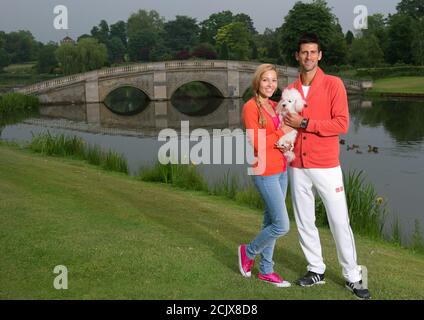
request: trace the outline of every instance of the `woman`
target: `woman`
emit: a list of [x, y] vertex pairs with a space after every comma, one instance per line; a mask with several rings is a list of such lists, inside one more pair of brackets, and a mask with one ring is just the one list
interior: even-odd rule
[[265, 203], [265, 208], [262, 231], [248, 244], [240, 245], [238, 251], [240, 272], [245, 277], [250, 277], [253, 264], [256, 255], [261, 255], [258, 278], [263, 281], [273, 284], [279, 287], [290, 287], [290, 283], [273, 271], [273, 255], [276, 239], [286, 234], [289, 230], [289, 221], [285, 201], [288, 180], [286, 169], [287, 164], [283, 152], [288, 150], [278, 149], [275, 145], [279, 138], [292, 129], [279, 121], [279, 118], [275, 112], [276, 102], [269, 100], [276, 90], [278, 84], [276, 67], [270, 64], [262, 64], [256, 69], [252, 83], [255, 96], [246, 103], [243, 108], [243, 119], [249, 139], [253, 145], [255, 155], [259, 161], [253, 167], [254, 173], [253, 177], [254, 183]]

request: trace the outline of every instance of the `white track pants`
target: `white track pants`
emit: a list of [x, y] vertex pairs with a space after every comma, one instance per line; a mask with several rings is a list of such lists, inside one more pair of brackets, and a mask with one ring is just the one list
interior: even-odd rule
[[343, 270], [343, 275], [345, 279], [351, 282], [356, 282], [361, 280], [360, 268], [357, 264], [356, 259], [356, 251], [353, 233], [350, 226], [341, 168], [339, 166], [334, 168], [316, 169], [307, 169], [289, 168], [289, 178], [293, 204], [295, 218], [299, 234], [301, 247], [308, 263], [307, 270], [321, 274], [325, 272], [326, 267], [323, 260], [322, 252], [318, 230], [315, 224], [315, 192], [317, 191], [325, 206], [331, 232], [335, 241], [337, 250], [338, 258]]

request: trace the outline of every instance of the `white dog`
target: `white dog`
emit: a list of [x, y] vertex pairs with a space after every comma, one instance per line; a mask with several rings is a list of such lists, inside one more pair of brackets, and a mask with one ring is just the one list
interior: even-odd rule
[[[276, 112], [279, 117], [281, 122], [283, 121], [285, 116], [289, 113], [297, 113], [301, 112], [306, 102], [305, 102], [300, 93], [297, 89], [293, 88], [294, 89], [284, 89], [282, 94], [281, 99], [276, 108]], [[286, 147], [293, 146], [297, 136], [297, 131], [298, 130], [294, 129], [283, 136], [278, 140], [277, 145]], [[295, 159], [295, 156], [292, 149], [285, 152], [284, 155], [289, 163]]]

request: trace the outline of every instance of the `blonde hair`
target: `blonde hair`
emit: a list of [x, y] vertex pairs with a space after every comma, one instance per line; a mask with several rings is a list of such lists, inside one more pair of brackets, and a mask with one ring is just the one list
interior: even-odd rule
[[262, 64], [257, 67], [252, 80], [252, 89], [255, 96], [255, 101], [258, 108], [259, 114], [259, 123], [261, 127], [265, 127], [267, 123], [266, 119], [263, 114], [262, 109], [263, 108], [259, 94], [259, 89], [262, 76], [264, 73], [273, 70], [278, 76], [277, 70], [275, 65], [269, 64]]

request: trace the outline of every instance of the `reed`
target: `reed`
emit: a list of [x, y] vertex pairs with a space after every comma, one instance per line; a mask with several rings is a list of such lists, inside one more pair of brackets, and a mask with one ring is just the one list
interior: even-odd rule
[[33, 136], [28, 148], [36, 152], [51, 156], [68, 157], [84, 160], [91, 164], [99, 166], [107, 170], [119, 172], [128, 173], [128, 167], [127, 162], [124, 156], [113, 151], [103, 151], [98, 145], [86, 145], [82, 138], [75, 136], [68, 136], [63, 134], [57, 135], [52, 135], [49, 131]]
[[144, 181], [159, 182], [172, 185], [179, 188], [190, 190], [203, 191], [207, 191], [208, 187], [206, 182], [202, 176], [198, 173], [194, 165], [190, 164], [163, 164], [158, 162], [151, 168], [142, 168], [139, 174], [139, 178]]
[[[355, 170], [348, 173], [343, 174], [346, 197], [349, 213], [350, 225], [355, 233], [366, 235], [372, 238], [383, 238], [383, 232], [384, 220], [387, 214], [386, 209], [386, 205], [383, 198], [378, 196], [373, 185], [365, 183], [363, 175], [363, 171], [357, 171]], [[316, 211], [317, 223], [319, 225], [324, 225], [328, 226], [328, 221], [326, 215], [325, 208], [321, 199], [317, 197]]]
[[39, 104], [39, 99], [34, 96], [29, 96], [18, 93], [7, 93], [0, 96], [0, 116], [4, 116], [16, 113], [28, 112], [38, 110]]

